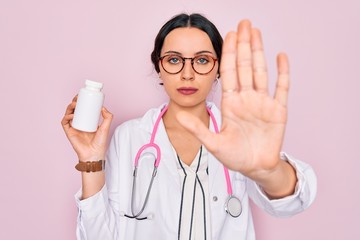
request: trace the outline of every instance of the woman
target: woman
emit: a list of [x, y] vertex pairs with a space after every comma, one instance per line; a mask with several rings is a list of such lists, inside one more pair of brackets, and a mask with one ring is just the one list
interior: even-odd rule
[[[240, 21], [237, 32], [228, 33], [223, 44], [221, 36], [215, 26], [203, 16], [198, 14], [180, 14], [169, 20], [158, 32], [151, 57], [155, 68], [169, 97], [169, 101], [157, 108], [151, 109], [141, 118], [125, 122], [116, 129], [108, 149], [106, 142], [113, 115], [103, 107], [102, 114], [104, 119], [96, 133], [79, 132], [70, 126], [76, 104], [76, 97], [68, 107], [62, 123], [65, 132], [79, 158], [78, 169], [82, 170], [82, 188], [76, 195], [79, 211], [77, 233], [79, 239], [256, 239], [249, 204], [249, 198], [272, 215], [282, 217], [294, 215], [310, 206], [316, 196], [316, 177], [311, 167], [281, 152], [287, 117], [287, 99], [289, 84], [289, 69], [286, 54], [279, 54], [277, 58], [278, 79], [274, 97], [269, 96], [266, 65], [260, 31], [252, 27], [248, 20]], [[223, 92], [220, 112], [213, 103], [206, 101], [207, 96], [221, 74]], [[106, 156], [106, 172], [89, 169], [95, 172], [84, 172], [86, 165], [101, 165]], [[134, 174], [134, 160], [139, 155], [137, 170]], [[150, 147], [143, 151], [138, 151], [145, 145]]]

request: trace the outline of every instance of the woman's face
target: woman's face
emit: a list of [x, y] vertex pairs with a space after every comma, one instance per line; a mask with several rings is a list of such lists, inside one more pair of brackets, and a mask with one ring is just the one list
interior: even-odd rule
[[[160, 62], [160, 77], [163, 82], [166, 91], [170, 98], [170, 102], [185, 107], [191, 107], [205, 102], [208, 95], [217, 76], [218, 68], [218, 62], [215, 60], [215, 65], [209, 73], [203, 75], [195, 72], [191, 64], [191, 60], [186, 60], [183, 68], [179, 73], [173, 74], [166, 72]], [[208, 64], [208, 60], [212, 61], [209, 57], [217, 58], [216, 54], [209, 37], [205, 32], [195, 28], [183, 27], [185, 28], [177, 28], [171, 31], [165, 38], [161, 52], [161, 57], [168, 55], [172, 57], [163, 60], [163, 63], [170, 68], [175, 65], [181, 65], [182, 58], [192, 58], [200, 56], [194, 63], [196, 69], [206, 68], [205, 65]]]

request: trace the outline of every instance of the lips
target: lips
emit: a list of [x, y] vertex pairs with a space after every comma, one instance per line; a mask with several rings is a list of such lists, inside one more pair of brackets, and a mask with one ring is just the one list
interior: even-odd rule
[[197, 88], [189, 87], [180, 87], [182, 88], [178, 88], [177, 91], [184, 95], [190, 95], [195, 93], [199, 90]]

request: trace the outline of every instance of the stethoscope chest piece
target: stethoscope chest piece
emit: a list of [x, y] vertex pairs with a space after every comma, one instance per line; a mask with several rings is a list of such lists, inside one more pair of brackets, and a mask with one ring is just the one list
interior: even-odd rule
[[236, 197], [232, 195], [230, 195], [227, 200], [225, 204], [225, 211], [230, 215], [233, 217], [239, 217], [241, 215], [242, 211], [242, 205], [240, 200]]

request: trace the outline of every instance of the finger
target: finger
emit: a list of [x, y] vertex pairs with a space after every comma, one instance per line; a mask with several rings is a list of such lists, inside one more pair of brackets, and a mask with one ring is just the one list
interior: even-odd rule
[[238, 91], [239, 87], [239, 86], [237, 78], [236, 67], [236, 33], [233, 32], [229, 32], [226, 36], [224, 41], [222, 53], [222, 58], [220, 68], [220, 73], [222, 81], [222, 87], [223, 93], [226, 93], [237, 89]]
[[70, 103], [67, 107], [65, 113], [65, 115], [72, 114], [73, 114], [76, 106], [76, 102], [74, 101]]
[[251, 22], [248, 20], [243, 20], [238, 24], [237, 41], [237, 70], [240, 88], [240, 90], [249, 90], [253, 89], [252, 63], [252, 56], [250, 38], [251, 40]]
[[277, 56], [278, 76], [278, 78], [275, 93], [275, 99], [279, 101], [283, 106], [287, 106], [288, 96], [290, 78], [289, 77], [289, 64], [287, 56], [285, 53], [282, 53]]
[[78, 94], [76, 95], [75, 96], [72, 100], [74, 102], [76, 102], [78, 98]]
[[71, 128], [71, 124], [70, 123], [74, 116], [74, 114], [67, 114], [69, 115], [65, 115], [62, 120], [61, 123], [62, 126], [65, 132], [66, 132]]
[[194, 135], [200, 142], [204, 144], [206, 148], [210, 151], [214, 151], [218, 145], [219, 144], [216, 144], [217, 137], [216, 139], [216, 134], [212, 133], [204, 124], [200, 119], [187, 112], [182, 111], [184, 112], [179, 112], [176, 116], [177, 120], [179, 121], [181, 125]]
[[268, 92], [268, 82], [267, 69], [265, 57], [262, 40], [261, 33], [258, 29], [252, 29], [251, 34], [251, 43], [253, 62], [254, 89], [259, 92], [267, 94]]
[[102, 114], [103, 120], [96, 133], [95, 140], [99, 145], [105, 145], [107, 141], [112, 120], [113, 119], [113, 115], [104, 107], [103, 107], [101, 112]]
[[110, 128], [113, 117], [113, 114], [108, 111], [105, 107], [102, 107], [101, 113], [103, 118], [102, 124], [99, 127], [99, 129], [100, 131], [108, 133]]

